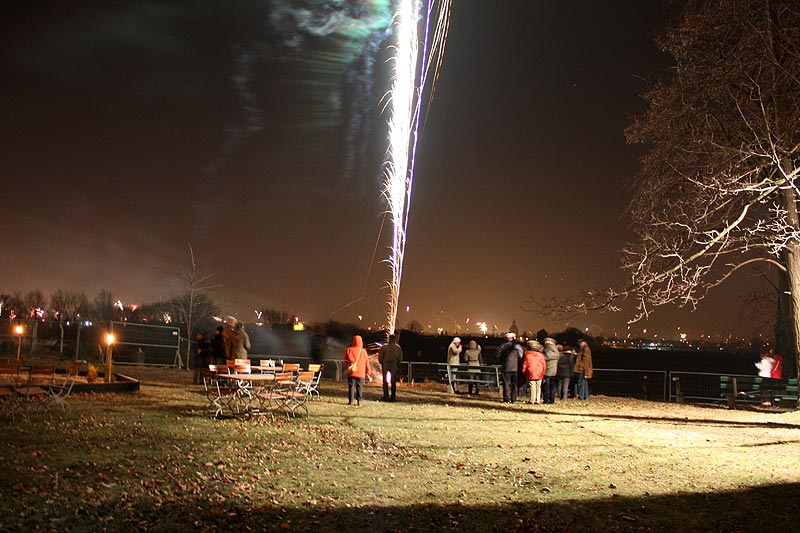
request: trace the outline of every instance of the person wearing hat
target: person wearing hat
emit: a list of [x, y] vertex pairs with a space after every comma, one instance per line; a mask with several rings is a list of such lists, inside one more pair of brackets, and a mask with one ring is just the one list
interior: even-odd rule
[[530, 392], [530, 404], [539, 404], [543, 402], [541, 385], [546, 369], [546, 361], [542, 346], [537, 340], [529, 340], [527, 343], [527, 349], [523, 355], [522, 366], [522, 372], [524, 377], [527, 381]]
[[497, 357], [503, 368], [503, 403], [516, 403], [518, 389], [517, 376], [519, 368], [519, 362], [522, 358], [523, 354], [522, 348], [516, 342], [516, 333], [510, 332], [506, 334], [506, 342], [499, 346], [497, 350]]
[[[454, 337], [448, 348], [447, 355], [447, 361], [448, 365], [460, 365], [460, 356], [462, 349], [460, 337]], [[455, 372], [452, 372], [449, 377], [450, 386], [453, 393], [458, 394], [456, 378]]]

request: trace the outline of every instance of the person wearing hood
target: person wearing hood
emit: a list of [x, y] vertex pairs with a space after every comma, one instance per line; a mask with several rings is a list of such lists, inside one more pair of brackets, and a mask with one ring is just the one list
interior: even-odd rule
[[562, 401], [566, 401], [569, 396], [569, 389], [570, 383], [573, 373], [574, 363], [573, 358], [574, 352], [570, 346], [566, 346], [560, 353], [557, 366], [558, 390], [557, 395]]
[[369, 369], [368, 355], [363, 346], [363, 338], [359, 335], [354, 335], [351, 346], [346, 349], [344, 354], [345, 364], [345, 368], [348, 369], [353, 365], [353, 371], [348, 373], [348, 405], [352, 405], [354, 400], [360, 405], [363, 398], [363, 391], [364, 381]]
[[[470, 340], [468, 345], [468, 349], [464, 351], [464, 361], [466, 365], [477, 367], [482, 366], [483, 364], [481, 353], [481, 348], [475, 340]], [[479, 369], [469, 371], [469, 377], [470, 381], [468, 385], [468, 393], [472, 394], [474, 384], [475, 396], [479, 395], [479, 382], [481, 375]]]
[[[447, 355], [447, 364], [452, 365], [460, 365], [460, 356], [462, 349], [460, 337], [454, 337], [448, 348]], [[452, 372], [449, 377], [452, 392], [458, 394], [456, 378], [455, 372]]]
[[522, 366], [522, 372], [524, 377], [528, 382], [530, 393], [530, 404], [538, 404], [542, 403], [542, 389], [541, 387], [546, 368], [546, 361], [542, 346], [537, 340], [529, 340], [527, 344], [527, 349], [523, 355]]
[[546, 360], [546, 369], [543, 384], [543, 404], [553, 404], [555, 400], [557, 384], [557, 371], [558, 361], [560, 356], [555, 339], [549, 337], [544, 339], [544, 353]]
[[245, 359], [249, 358], [247, 351], [251, 348], [250, 340], [248, 335], [240, 322], [234, 316], [227, 316], [226, 321], [227, 326], [223, 331], [223, 339], [225, 347], [226, 360]]

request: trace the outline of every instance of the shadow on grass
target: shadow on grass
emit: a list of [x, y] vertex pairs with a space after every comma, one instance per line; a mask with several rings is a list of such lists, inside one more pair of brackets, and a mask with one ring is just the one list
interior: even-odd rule
[[[197, 495], [182, 502], [155, 505], [151, 502], [131, 502], [123, 509], [101, 508], [96, 510], [109, 529], [200, 530], [314, 531], [319, 532], [364, 531], [378, 532], [399, 531], [515, 531], [523, 532], [642, 531], [688, 532], [701, 531], [728, 532], [782, 532], [797, 531], [797, 517], [800, 512], [800, 483], [757, 487], [739, 491], [704, 494], [678, 494], [638, 497], [611, 497], [596, 500], [547, 502], [547, 494], [541, 494], [544, 503], [502, 503], [490, 506], [471, 506], [464, 504], [423, 503], [406, 505], [371, 506], [367, 501], [361, 507], [339, 508], [330, 503], [320, 503], [311, 497], [305, 508], [295, 509], [268, 505], [254, 508], [246, 499], [228, 500], [222, 503], [212, 503]], [[77, 515], [59, 521], [61, 526], [78, 529], [97, 517]], [[114, 516], [112, 524], [102, 518], [105, 513]]]

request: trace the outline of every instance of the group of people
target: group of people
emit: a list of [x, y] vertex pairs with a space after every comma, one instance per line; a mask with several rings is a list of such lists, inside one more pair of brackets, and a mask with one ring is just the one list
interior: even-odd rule
[[776, 353], [774, 349], [770, 349], [769, 351], [762, 353], [759, 361], [754, 364], [758, 370], [758, 375], [763, 378], [782, 379], [782, 373], [783, 357]]
[[225, 326], [221, 325], [216, 328], [216, 333], [210, 338], [208, 331], [204, 330], [197, 333], [196, 341], [193, 384], [202, 384], [202, 369], [208, 369], [209, 364], [225, 364], [227, 360], [246, 359], [251, 346], [249, 337], [241, 321], [232, 316], [228, 316], [225, 320]]
[[[348, 385], [348, 405], [355, 403], [359, 407], [363, 399], [363, 391], [364, 381], [369, 371], [369, 359], [368, 354], [363, 345], [363, 338], [359, 335], [354, 335], [351, 344], [345, 351], [344, 355]], [[403, 360], [403, 352], [394, 334], [389, 334], [388, 343], [382, 346], [378, 355], [378, 361], [381, 366], [383, 381], [383, 396], [379, 401], [390, 402], [396, 401], [396, 390], [400, 364]]]
[[[554, 339], [550, 337], [543, 339], [543, 346], [538, 340], [529, 340], [524, 346], [518, 342], [515, 333], [507, 333], [505, 342], [497, 348], [496, 357], [502, 368], [502, 394], [504, 403], [516, 403], [518, 396], [530, 394], [529, 404], [552, 404], [557, 399], [566, 400], [571, 396], [584, 400], [589, 400], [588, 380], [593, 377], [593, 370], [591, 349], [585, 340], [579, 340], [577, 352], [569, 346], [558, 345]], [[483, 365], [481, 349], [475, 341], [470, 341], [468, 349], [463, 351], [460, 337], [455, 337], [448, 348], [447, 361], [450, 365], [466, 364], [472, 366]], [[479, 394], [478, 382], [480, 373], [469, 375], [469, 395], [475, 385], [475, 394]], [[450, 375], [450, 381], [453, 392], [458, 393], [455, 375]]]

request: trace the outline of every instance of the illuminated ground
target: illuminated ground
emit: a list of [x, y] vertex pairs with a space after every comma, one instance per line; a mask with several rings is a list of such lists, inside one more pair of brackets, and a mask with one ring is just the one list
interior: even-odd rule
[[570, 401], [552, 406], [504, 406], [496, 400], [447, 396], [442, 385], [400, 388], [397, 404], [376, 403], [380, 389], [368, 387], [366, 404], [359, 408], [346, 407], [344, 383], [323, 383], [323, 401], [312, 404], [310, 419], [272, 422], [267, 419], [213, 420], [207, 416], [199, 389], [190, 385], [192, 375], [177, 370], [125, 370], [142, 381], [141, 393], [75, 397], [71, 416], [33, 416], [29, 424], [3, 419], [0, 446], [6, 458], [0, 513], [0, 530], [46, 529], [61, 530], [129, 529], [214, 531], [231, 529], [336, 531], [347, 529], [374, 531], [438, 530], [479, 531], [796, 531], [800, 491], [797, 450], [800, 439], [800, 413], [731, 411], [724, 408], [673, 405], [597, 397], [588, 402]]

